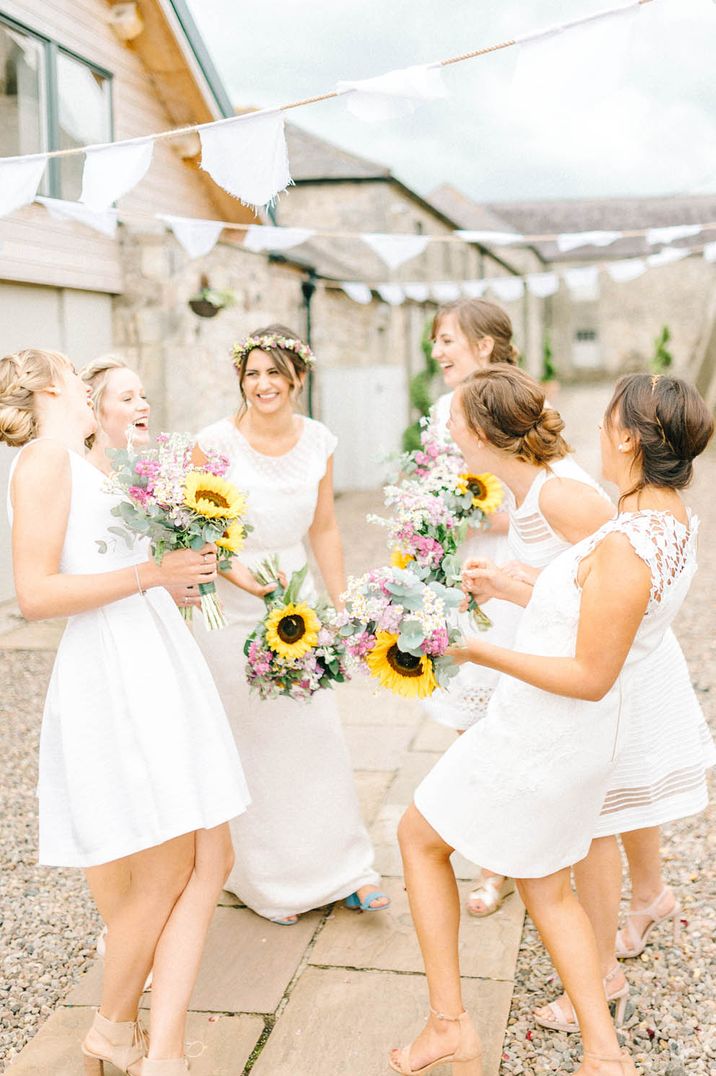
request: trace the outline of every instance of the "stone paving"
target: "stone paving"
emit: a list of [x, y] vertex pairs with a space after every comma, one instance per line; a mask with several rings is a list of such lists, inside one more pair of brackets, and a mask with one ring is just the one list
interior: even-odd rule
[[[388, 912], [362, 916], [334, 906], [303, 916], [295, 927], [280, 927], [257, 917], [226, 893], [218, 905], [191, 1010], [188, 1033], [194, 1076], [358, 1076], [384, 1076], [386, 1048], [411, 1040], [426, 1013], [425, 980], [404, 892], [394, 831], [417, 783], [454, 738], [452, 733], [424, 719], [418, 706], [373, 691], [364, 681], [345, 685], [337, 694], [364, 814], [375, 841], [378, 865], [393, 903]], [[545, 1067], [519, 1060], [533, 1045], [524, 1041], [523, 1006], [544, 982], [531, 980], [529, 960], [525, 966], [522, 905], [514, 894], [496, 915], [484, 921], [462, 917], [461, 952], [466, 1003], [477, 1019], [486, 1047], [485, 1076], [506, 1072], [564, 1071], [550, 1040], [544, 1044]], [[31, 1041], [5, 1070], [15, 1076], [73, 1076], [79, 1069], [78, 1043], [99, 998], [101, 967], [92, 954], [94, 924], [87, 895], [79, 889], [71, 897], [88, 921], [83, 960], [73, 948], [74, 966], [84, 965], [82, 972]], [[382, 532], [364, 525], [365, 512], [379, 509], [379, 497], [373, 493], [344, 495], [337, 503], [352, 573], [382, 561]], [[606, 392], [601, 388], [564, 393], [557, 403], [568, 417], [568, 429], [581, 461], [595, 471], [596, 425]], [[0, 621], [0, 670], [38, 650], [38, 660], [55, 648], [62, 625], [23, 625], [7, 614]], [[464, 896], [476, 868], [456, 856], [455, 869]], [[35, 811], [28, 795], [12, 802], [16, 810]], [[28, 1038], [48, 1012], [38, 1009], [27, 1029]], [[37, 725], [44, 683], [38, 683], [35, 720]], [[42, 884], [51, 886], [54, 872], [43, 871]], [[509, 1014], [515, 986], [520, 1005]], [[514, 982], [522, 939], [522, 969]], [[534, 937], [527, 933], [528, 951], [535, 947]]]

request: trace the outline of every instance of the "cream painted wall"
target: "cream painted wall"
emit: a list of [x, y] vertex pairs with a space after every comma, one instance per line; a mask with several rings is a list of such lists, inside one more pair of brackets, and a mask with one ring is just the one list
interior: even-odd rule
[[[0, 286], [0, 348], [3, 355], [30, 346], [59, 350], [67, 353], [79, 367], [98, 354], [111, 350], [112, 334], [112, 301], [110, 296], [89, 292], [2, 282]], [[0, 507], [0, 602], [10, 599], [13, 594], [9, 528], [4, 503]], [[0, 444], [0, 487], [4, 498], [10, 463], [16, 452]]]

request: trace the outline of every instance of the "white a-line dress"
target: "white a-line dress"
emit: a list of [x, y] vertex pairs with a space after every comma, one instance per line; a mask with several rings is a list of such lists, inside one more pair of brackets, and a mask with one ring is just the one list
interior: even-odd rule
[[581, 599], [577, 578], [580, 562], [610, 533], [626, 534], [637, 554], [650, 568], [652, 583], [647, 609], [621, 674], [603, 700], [591, 702], [551, 694], [508, 676], [502, 676], [490, 703], [487, 715], [454, 743], [416, 790], [415, 805], [435, 830], [451, 845], [472, 861], [498, 873], [519, 878], [544, 877], [579, 861], [587, 854], [629, 730], [630, 707], [624, 704], [638, 681], [640, 665], [656, 650], [683, 602], [696, 568], [696, 520], [687, 529], [668, 513], [647, 511], [619, 515], [585, 540], [569, 548], [541, 572], [520, 625], [514, 649], [528, 654], [567, 657], [575, 654]]
[[[231, 826], [237, 861], [226, 887], [264, 918], [280, 918], [301, 913], [346, 896], [362, 886], [379, 882], [373, 866], [374, 852], [361, 818], [349, 756], [333, 692], [323, 689], [305, 703], [285, 698], [263, 701], [249, 691], [245, 676], [244, 640], [265, 614], [265, 603], [221, 578], [217, 587], [230, 623], [224, 630], [207, 633], [197, 624], [196, 635], [219, 687], [245, 768], [252, 794], [252, 809]], [[217, 450], [231, 460], [228, 478], [248, 494], [248, 521], [254, 528], [238, 558], [251, 569], [274, 553], [287, 576], [306, 565], [307, 555], [303, 542], [314, 517], [319, 487], [337, 440], [322, 423], [302, 417], [303, 429], [298, 443], [289, 453], [273, 458], [255, 451], [229, 418], [201, 430], [197, 440], [203, 451]], [[309, 599], [317, 593], [309, 572], [300, 597]]]
[[[484, 716], [491, 696], [499, 677], [495, 670], [465, 664], [452, 679], [446, 689], [437, 691], [421, 703], [428, 716], [440, 724], [463, 731]], [[522, 611], [512, 603], [492, 598], [485, 606], [484, 612], [489, 616], [493, 626], [480, 634], [481, 638], [499, 646], [511, 646]], [[459, 549], [458, 554], [462, 562], [474, 557], [484, 558], [498, 564], [510, 559], [507, 535], [491, 533], [488, 525], [486, 529], [472, 532]], [[441, 396], [436, 402], [431, 415], [434, 431], [446, 442], [452, 442], [447, 426], [453, 392]], [[476, 630], [468, 614], [456, 614], [457, 624], [464, 635], [474, 634]], [[512, 495], [503, 487], [505, 495], [505, 510]]]
[[[639, 663], [630, 682], [630, 691], [623, 697], [625, 738], [594, 833], [596, 838], [664, 824], [695, 814], [704, 809], [708, 800], [707, 771], [716, 761], [716, 747], [693, 688], [683, 653], [673, 631], [669, 627], [657, 648]], [[520, 506], [510, 510], [509, 546], [512, 558], [542, 569], [569, 546], [550, 526], [540, 509], [539, 496], [546, 482], [555, 475], [584, 481], [603, 491], [574, 461], [566, 459], [553, 464], [553, 473], [544, 470], [536, 479]]]
[[[43, 865], [89, 867], [107, 863], [195, 830], [214, 827], [241, 814], [251, 802], [239, 757], [217, 690], [205, 662], [167, 590], [155, 588], [70, 617], [59, 646], [44, 707], [39, 758], [39, 860]], [[111, 513], [119, 498], [106, 490], [106, 476], [70, 449], [71, 502], [60, 562], [62, 574], [90, 576], [146, 562], [146, 542], [129, 545], [107, 529], [119, 523]], [[97, 545], [102, 540], [108, 545], [104, 554]], [[12, 520], [10, 493], [7, 507]]]

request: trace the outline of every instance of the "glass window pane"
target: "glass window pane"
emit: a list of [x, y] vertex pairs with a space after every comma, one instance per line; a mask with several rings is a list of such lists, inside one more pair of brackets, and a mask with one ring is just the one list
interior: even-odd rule
[[40, 42], [0, 22], [0, 155], [4, 156], [37, 152], [46, 148], [46, 135], [44, 111], [44, 49]]
[[[88, 66], [58, 50], [57, 67], [59, 149], [91, 144], [111, 141], [110, 102], [110, 82]], [[84, 156], [80, 154], [67, 158], [59, 158], [60, 186], [60, 197], [69, 200], [78, 200], [81, 191]]]

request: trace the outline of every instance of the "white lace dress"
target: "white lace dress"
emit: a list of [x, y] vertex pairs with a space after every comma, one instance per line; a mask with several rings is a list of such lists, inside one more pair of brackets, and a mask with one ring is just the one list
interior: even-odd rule
[[[265, 614], [265, 603], [221, 578], [217, 585], [230, 626], [208, 634], [198, 623], [195, 632], [223, 698], [244, 765], [252, 797], [252, 808], [231, 827], [237, 861], [226, 886], [262, 917], [277, 918], [298, 914], [346, 896], [365, 884], [376, 884], [380, 878], [373, 868], [374, 851], [360, 815], [349, 756], [332, 691], [319, 691], [308, 703], [282, 698], [265, 702], [250, 693], [245, 676], [244, 640]], [[202, 429], [197, 438], [202, 451], [218, 450], [232, 461], [227, 477], [248, 494], [248, 520], [254, 528], [239, 558], [250, 568], [275, 553], [288, 576], [306, 564], [304, 540], [314, 517], [319, 487], [337, 439], [320, 423], [304, 417], [302, 435], [293, 450], [276, 458], [255, 451], [229, 418]], [[310, 598], [316, 591], [310, 573], [300, 596]]]
[[[46, 697], [41, 731], [39, 769], [39, 860], [43, 865], [89, 867], [109, 862], [198, 829], [211, 828], [240, 815], [250, 801], [236, 746], [207, 665], [166, 589], [155, 588], [70, 617], [60, 643]], [[147, 546], [142, 541], [130, 548], [107, 529], [118, 524], [111, 511], [119, 499], [106, 491], [106, 477], [82, 457], [69, 450], [72, 489], [68, 521], [60, 561], [61, 573], [94, 575], [146, 562]], [[105, 540], [108, 552], [100, 553], [97, 542]], [[12, 521], [10, 494], [7, 507]]]
[[[421, 704], [428, 716], [440, 724], [459, 730], [467, 729], [483, 716], [500, 675], [493, 670], [465, 664], [451, 681], [447, 689], [437, 691]], [[511, 646], [523, 610], [509, 602], [492, 598], [484, 607], [493, 625], [488, 631], [480, 633], [481, 637], [499, 646]], [[462, 561], [475, 557], [484, 558], [498, 564], [510, 559], [507, 535], [491, 533], [489, 528], [472, 533], [461, 546], [458, 553]], [[452, 392], [438, 398], [433, 408], [432, 420], [437, 432], [447, 441], [452, 441], [447, 428]], [[475, 634], [475, 628], [468, 614], [457, 614], [457, 624], [464, 635]], [[511, 499], [511, 494], [505, 489], [506, 503]]]
[[696, 568], [696, 520], [687, 528], [666, 513], [648, 511], [618, 515], [593, 535], [562, 553], [541, 573], [523, 617], [514, 650], [547, 656], [573, 656], [580, 614], [581, 593], [576, 581], [579, 564], [605, 536], [616, 531], [625, 535], [651, 571], [652, 585], [648, 606], [623, 669], [612, 689], [597, 703], [549, 694], [509, 676], [502, 676], [484, 718], [455, 742], [416, 790], [415, 805], [444, 840], [468, 858], [493, 871], [517, 878], [544, 877], [581, 860], [587, 853], [630, 730], [631, 708], [623, 703], [637, 687], [641, 664], [658, 648], [683, 601]]

